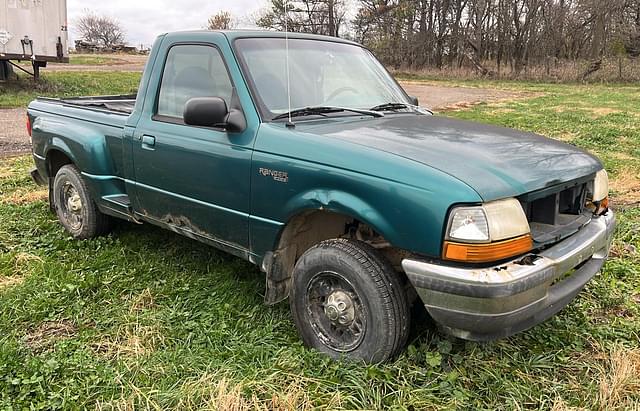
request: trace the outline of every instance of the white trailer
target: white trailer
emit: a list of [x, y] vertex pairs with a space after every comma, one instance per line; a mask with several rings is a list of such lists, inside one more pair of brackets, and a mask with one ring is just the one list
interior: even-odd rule
[[69, 63], [68, 48], [67, 5], [66, 0], [0, 0], [0, 79], [3, 78], [3, 68], [8, 71], [11, 66], [10, 60], [29, 61], [32, 63], [34, 77], [38, 77], [40, 67], [46, 67], [47, 62]]

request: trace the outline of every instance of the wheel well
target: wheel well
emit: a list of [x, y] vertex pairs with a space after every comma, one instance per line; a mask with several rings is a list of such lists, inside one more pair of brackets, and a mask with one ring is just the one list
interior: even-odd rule
[[288, 297], [293, 269], [298, 259], [312, 246], [324, 240], [339, 238], [347, 238], [359, 240], [367, 243], [379, 250], [382, 255], [389, 260], [396, 270], [400, 270], [401, 259], [409, 253], [393, 247], [383, 236], [368, 225], [350, 216], [324, 210], [314, 210], [301, 213], [290, 219], [281, 233], [278, 244], [277, 249], [266, 257], [263, 268], [267, 276], [267, 287], [264, 301], [268, 304], [273, 304]]
[[46, 162], [47, 166], [47, 170], [50, 178], [54, 178], [57, 173], [62, 166], [69, 164], [74, 164], [71, 160], [67, 155], [62, 152], [58, 150], [51, 150], [47, 155]]

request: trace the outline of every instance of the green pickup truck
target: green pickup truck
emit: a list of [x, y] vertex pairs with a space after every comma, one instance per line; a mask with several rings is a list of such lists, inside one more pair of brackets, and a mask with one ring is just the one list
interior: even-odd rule
[[607, 256], [616, 220], [608, 207], [608, 177], [599, 160], [578, 148], [529, 133], [437, 116], [419, 107], [366, 48], [345, 40], [312, 35], [241, 31], [194, 31], [160, 35], [155, 42], [136, 96], [113, 96], [60, 99], [38, 98], [28, 106], [28, 128], [32, 137], [35, 181], [48, 185], [50, 202], [65, 229], [75, 238], [86, 239], [108, 232], [112, 217], [157, 225], [219, 248], [258, 265], [266, 275], [265, 302], [270, 305], [289, 298], [293, 319], [304, 343], [333, 357], [346, 356], [372, 362], [385, 361], [403, 350], [408, 337], [412, 306], [420, 301], [443, 332], [465, 339], [488, 340], [509, 336], [540, 323], [566, 306], [601, 268]]

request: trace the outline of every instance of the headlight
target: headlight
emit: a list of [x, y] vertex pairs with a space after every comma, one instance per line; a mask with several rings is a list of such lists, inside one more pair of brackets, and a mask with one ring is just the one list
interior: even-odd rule
[[496, 261], [524, 253], [532, 249], [532, 240], [530, 234], [530, 228], [525, 214], [518, 200], [512, 198], [495, 201], [472, 207], [466, 206], [453, 208], [450, 214], [446, 237], [443, 249], [443, 258], [456, 261], [477, 262]]
[[608, 175], [606, 170], [602, 169], [596, 173], [593, 185], [592, 201], [597, 202], [595, 201], [600, 201], [608, 197], [608, 193], [609, 189], [608, 184]]
[[480, 206], [470, 207], [457, 207], [452, 210], [449, 219], [448, 239], [470, 242], [491, 242], [503, 240], [530, 233], [530, 228], [525, 214], [518, 200], [512, 198], [486, 203]]

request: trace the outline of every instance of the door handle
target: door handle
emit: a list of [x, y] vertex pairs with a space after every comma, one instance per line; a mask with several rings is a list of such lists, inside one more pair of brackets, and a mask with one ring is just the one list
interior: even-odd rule
[[153, 150], [155, 145], [155, 137], [146, 135], [142, 135], [142, 148]]

